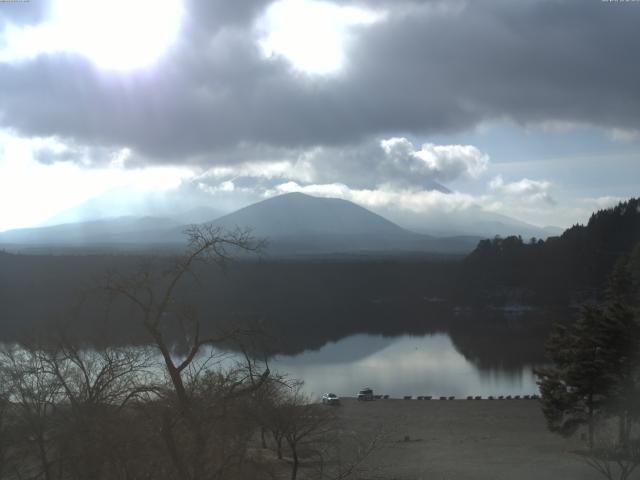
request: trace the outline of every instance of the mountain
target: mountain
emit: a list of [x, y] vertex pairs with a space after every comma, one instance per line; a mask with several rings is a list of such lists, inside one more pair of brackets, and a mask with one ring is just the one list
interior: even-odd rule
[[526, 239], [533, 238], [544, 238], [561, 234], [564, 229], [557, 227], [539, 227], [508, 216], [484, 210], [479, 207], [472, 207], [464, 210], [448, 212], [432, 211], [419, 213], [407, 211], [386, 211], [382, 213], [398, 224], [412, 231], [440, 236], [464, 235], [479, 236], [485, 238], [492, 238], [496, 236], [506, 237], [511, 235], [520, 236]]
[[181, 241], [175, 235], [161, 236], [165, 232], [173, 232], [181, 223], [171, 219], [156, 217], [143, 217], [125, 216], [121, 217], [82, 222], [68, 223], [43, 227], [11, 230], [0, 233], [0, 244], [35, 245], [59, 245], [72, 246], [103, 245], [117, 243], [164, 243], [168, 241]]
[[[457, 254], [470, 252], [478, 242], [478, 237], [461, 236], [450, 238], [438, 238], [409, 231], [377, 214], [346, 200], [331, 198], [318, 198], [299, 193], [290, 193], [256, 203], [209, 222], [226, 229], [250, 228], [256, 237], [266, 239], [269, 243], [265, 254], [274, 256], [379, 253], [387, 254], [416, 252], [451, 253]], [[179, 220], [154, 217], [122, 217], [36, 228], [14, 230], [0, 233], [0, 246], [5, 245], [35, 247], [78, 247], [94, 249], [140, 250], [149, 245], [158, 248], [166, 247], [174, 250], [184, 245], [185, 220], [187, 216], [202, 218], [210, 211], [197, 210], [186, 213]]]
[[361, 234], [376, 235], [402, 235], [408, 232], [385, 218], [351, 202], [335, 198], [319, 198], [300, 193], [288, 193], [259, 202], [217, 219], [212, 223], [228, 228], [239, 226], [250, 226], [257, 236], [272, 237], [307, 235], [357, 235]]
[[212, 207], [206, 206], [198, 206], [170, 215], [167, 217], [181, 224], [198, 224], [211, 222], [225, 214], [222, 211]]
[[184, 231], [187, 225], [203, 223], [220, 216], [219, 211], [213, 208], [203, 207], [198, 207], [177, 214], [171, 217], [133, 216], [110, 217], [87, 221], [77, 221], [31, 228], [18, 229], [0, 232], [0, 245], [36, 246], [47, 247], [55, 246], [60, 247], [130, 246], [139, 245], [135, 250], [140, 250], [140, 245], [150, 244], [155, 245], [182, 245], [184, 241]]
[[211, 220], [231, 211], [231, 209], [223, 210], [211, 207], [208, 203], [209, 198], [204, 195], [197, 196], [191, 191], [150, 192], [142, 193], [133, 191], [127, 188], [116, 188], [64, 211], [59, 213], [43, 222], [39, 226], [50, 226], [99, 220], [111, 220], [122, 217], [161, 217], [177, 220], [180, 224], [199, 223]]
[[402, 228], [381, 216], [346, 200], [331, 198], [319, 198], [300, 193], [290, 193], [268, 199], [241, 209], [218, 219], [212, 223], [225, 229], [250, 228], [256, 237], [267, 238], [269, 243], [269, 254], [316, 254], [370, 252], [435, 252], [460, 253], [470, 251], [477, 242], [478, 238], [462, 237], [439, 239], [428, 235], [418, 234]]

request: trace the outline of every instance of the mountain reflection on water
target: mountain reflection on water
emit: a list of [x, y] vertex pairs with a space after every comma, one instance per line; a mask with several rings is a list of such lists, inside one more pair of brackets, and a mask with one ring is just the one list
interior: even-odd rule
[[391, 321], [380, 321], [374, 316], [369, 322], [317, 323], [312, 331], [290, 328], [285, 347], [276, 352], [274, 366], [279, 370], [305, 380], [308, 393], [320, 394], [328, 390], [343, 395], [353, 395], [364, 385], [371, 386], [377, 393], [395, 396], [413, 395], [450, 396], [529, 395], [537, 392], [533, 367], [545, 364], [544, 343], [553, 322], [569, 316], [570, 312], [523, 311], [516, 313], [497, 310], [483, 311], [469, 311], [458, 313], [435, 312], [423, 319], [406, 317]]
[[523, 395], [538, 392], [531, 365], [522, 365], [517, 368], [480, 368], [458, 351], [447, 333], [419, 335], [403, 335], [396, 337], [384, 337], [380, 335], [359, 334], [328, 343], [318, 350], [305, 352], [292, 356], [276, 356], [271, 367], [305, 381], [305, 390], [315, 396], [330, 390], [342, 396], [354, 396], [359, 388], [366, 385], [372, 387], [376, 393], [400, 397], [406, 395], [456, 396], [461, 397], [469, 395]]

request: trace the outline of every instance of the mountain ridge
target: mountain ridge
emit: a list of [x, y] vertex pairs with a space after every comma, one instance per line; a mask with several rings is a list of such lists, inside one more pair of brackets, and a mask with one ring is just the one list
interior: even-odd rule
[[[475, 245], [480, 237], [459, 237], [442, 239], [409, 231], [378, 214], [347, 200], [332, 198], [319, 198], [300, 193], [290, 193], [261, 201], [209, 222], [226, 229], [250, 228], [255, 236], [268, 238], [269, 245], [267, 253], [274, 255], [308, 255], [366, 252], [423, 252], [468, 253]], [[172, 220], [160, 217], [120, 217], [113, 219], [28, 229], [21, 229], [0, 233], [0, 244], [52, 245], [61, 246], [89, 246], [112, 244], [121, 248], [131, 244], [170, 244], [176, 247], [185, 244], [184, 230], [186, 226]]]
[[[237, 226], [251, 226], [257, 235], [282, 236], [284, 227], [289, 235], [294, 234], [330, 234], [334, 233], [347, 234], [369, 233], [392, 234], [401, 234], [408, 231], [380, 215], [349, 201], [336, 198], [325, 198], [315, 197], [298, 192], [294, 192], [273, 197], [250, 205], [216, 219], [211, 223], [229, 228]], [[268, 220], [264, 215], [269, 215]]]

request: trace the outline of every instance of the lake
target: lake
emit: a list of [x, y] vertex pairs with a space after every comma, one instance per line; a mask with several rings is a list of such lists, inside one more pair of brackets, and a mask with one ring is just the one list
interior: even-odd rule
[[[309, 334], [317, 342], [305, 345], [302, 341], [289, 343], [296, 347], [295, 354], [277, 354], [268, 362], [271, 370], [305, 382], [304, 390], [315, 399], [326, 392], [334, 392], [341, 396], [355, 396], [358, 390], [365, 386], [372, 388], [375, 393], [393, 397], [414, 396], [454, 396], [458, 398], [469, 396], [531, 395], [538, 392], [533, 367], [545, 363], [542, 347], [547, 334], [546, 322], [537, 322], [524, 318], [484, 318], [475, 316], [468, 319], [449, 319], [434, 326], [425, 322], [418, 331], [399, 329], [413, 327], [395, 321], [395, 332], [389, 325], [388, 332], [355, 333], [329, 340], [330, 330], [308, 325]], [[233, 351], [209, 347], [201, 351], [203, 360], [213, 353], [220, 354], [220, 367], [231, 367], [244, 358]], [[158, 363], [162, 363], [160, 355], [156, 353]], [[292, 339], [284, 334], [279, 338]]]
[[403, 335], [394, 337], [366, 334], [351, 335], [335, 342], [329, 342], [318, 350], [304, 352], [294, 356], [277, 356], [271, 363], [271, 368], [305, 381], [305, 391], [314, 396], [319, 396], [325, 392], [333, 392], [341, 396], [354, 396], [361, 387], [370, 386], [376, 394], [387, 394], [393, 397], [428, 395], [465, 397], [469, 395], [493, 396], [506, 395], [525, 395], [538, 393], [532, 365], [522, 365], [517, 368], [480, 368], [457, 350], [448, 334], [440, 333], [423, 335]]

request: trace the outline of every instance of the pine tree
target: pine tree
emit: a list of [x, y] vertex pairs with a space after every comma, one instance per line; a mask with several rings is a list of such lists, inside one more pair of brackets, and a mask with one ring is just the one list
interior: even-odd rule
[[611, 366], [607, 363], [611, 355], [605, 353], [607, 346], [600, 327], [602, 323], [603, 312], [600, 308], [591, 306], [583, 309], [577, 321], [569, 326], [560, 325], [555, 328], [546, 344], [546, 352], [553, 366], [535, 371], [539, 378], [538, 384], [540, 388], [542, 407], [549, 429], [564, 436], [570, 436], [581, 426], [586, 425], [589, 433], [589, 445], [593, 446], [596, 420], [606, 404], [612, 387]]
[[[629, 447], [630, 435], [632, 424], [640, 418], [640, 318], [638, 314], [637, 300], [639, 291], [637, 280], [634, 276], [634, 266], [631, 258], [624, 256], [617, 263], [609, 279], [606, 295], [606, 311], [601, 328], [605, 334], [608, 347], [609, 361], [612, 366], [613, 389], [611, 393], [612, 399], [608, 408], [611, 414], [619, 418], [619, 445], [625, 448]], [[640, 250], [636, 247], [632, 255], [636, 255]]]
[[640, 419], [640, 319], [637, 301], [640, 283], [636, 271], [640, 258], [640, 247], [636, 247], [630, 258], [625, 256], [618, 261], [609, 278], [605, 294], [606, 302], [600, 306], [585, 306], [574, 324], [556, 326], [546, 344], [547, 355], [553, 365], [538, 371], [542, 408], [550, 430], [566, 436], [573, 434], [580, 426], [587, 425], [589, 433], [589, 446], [593, 447], [596, 421], [600, 417], [617, 417], [619, 421], [618, 446], [625, 449], [629, 448], [632, 425]]

